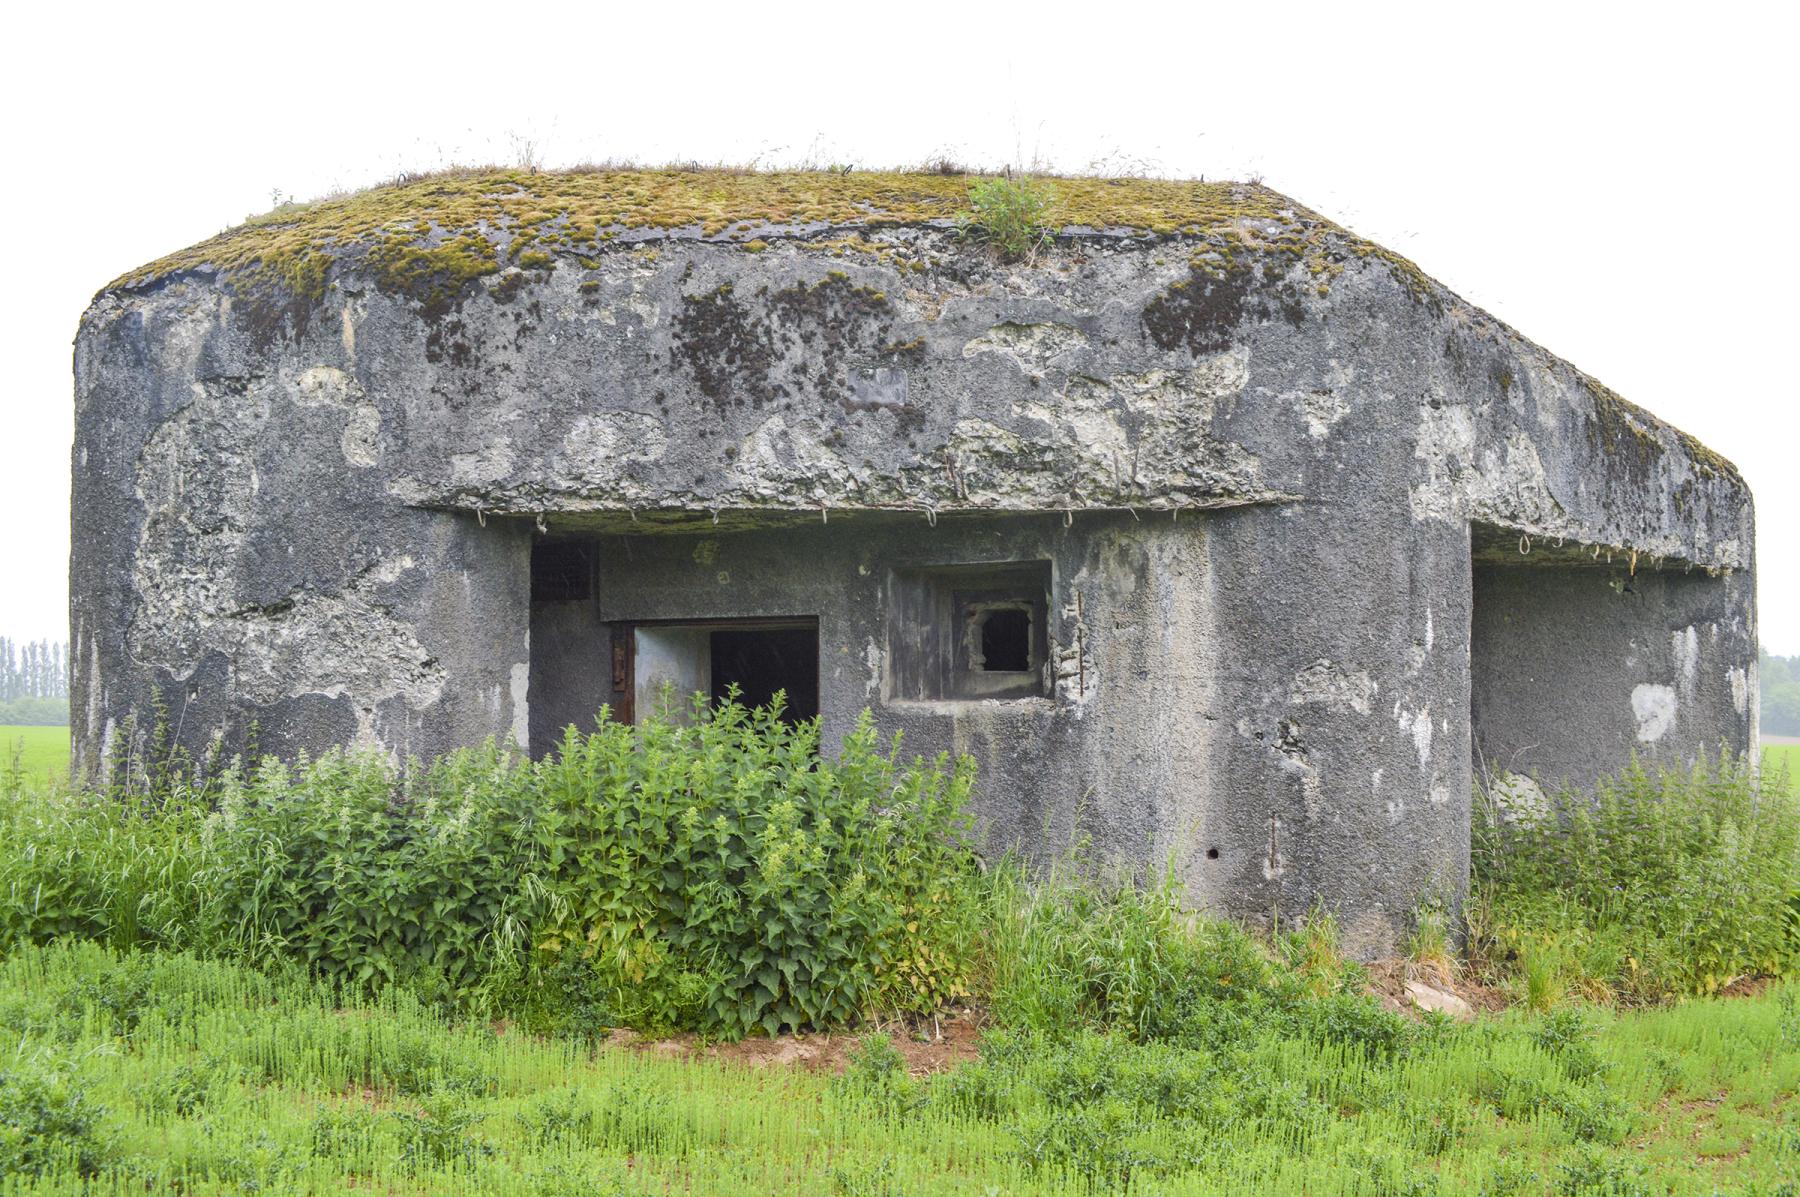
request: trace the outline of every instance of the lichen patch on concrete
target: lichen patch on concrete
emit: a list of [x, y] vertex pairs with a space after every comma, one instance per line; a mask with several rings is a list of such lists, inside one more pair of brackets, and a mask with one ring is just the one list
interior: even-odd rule
[[1057, 359], [1086, 343], [1087, 338], [1073, 325], [1050, 323], [1029, 324], [1006, 322], [994, 326], [985, 333], [967, 342], [962, 351], [964, 357], [973, 357], [981, 353], [995, 353], [1011, 359], [1021, 371], [1040, 374]]
[[303, 405], [336, 407], [344, 412], [344, 426], [340, 444], [345, 461], [352, 466], [373, 467], [378, 462], [381, 418], [379, 408], [367, 398], [358, 382], [342, 370], [329, 366], [315, 366], [305, 371], [296, 379], [297, 401]]
[[1662, 738], [1675, 721], [1679, 704], [1675, 688], [1664, 684], [1642, 683], [1632, 689], [1630, 697], [1631, 709], [1637, 725], [1636, 735], [1639, 742], [1652, 745]]

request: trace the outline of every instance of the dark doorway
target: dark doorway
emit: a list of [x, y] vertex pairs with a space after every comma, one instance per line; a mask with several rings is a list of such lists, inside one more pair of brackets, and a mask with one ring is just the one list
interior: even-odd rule
[[671, 718], [683, 719], [696, 693], [718, 703], [735, 684], [741, 704], [753, 708], [768, 705], [777, 691], [786, 692], [782, 720], [793, 724], [820, 715], [818, 628], [815, 618], [774, 618], [694, 622], [646, 622], [625, 626], [630, 650], [627, 687], [633, 696], [634, 719], [665, 708]]
[[769, 705], [778, 690], [786, 693], [782, 720], [793, 723], [814, 718], [819, 714], [818, 639], [815, 628], [736, 628], [716, 630], [710, 634], [711, 694], [715, 703], [724, 699], [733, 684], [740, 690], [739, 702], [751, 708]]

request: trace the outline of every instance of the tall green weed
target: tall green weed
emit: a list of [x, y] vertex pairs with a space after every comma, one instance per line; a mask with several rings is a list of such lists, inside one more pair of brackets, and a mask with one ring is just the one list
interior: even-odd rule
[[1553, 999], [1561, 979], [1643, 1000], [1715, 991], [1743, 975], [1783, 975], [1800, 959], [1800, 806], [1785, 772], [1762, 773], [1749, 758], [1704, 757], [1689, 769], [1652, 768], [1637, 762], [1587, 795], [1565, 789], [1552, 795], [1544, 809], [1509, 810], [1490, 788], [1477, 793], [1473, 844], [1475, 949], [1494, 959], [1519, 963], [1535, 1003]]
[[[901, 763], [898, 739], [884, 746], [866, 714], [847, 738], [836, 761], [819, 757], [817, 724], [785, 725], [774, 708], [697, 707], [689, 724], [655, 721], [638, 732], [609, 723], [588, 737], [571, 732], [558, 753], [537, 767], [549, 918], [537, 947], [554, 955], [578, 953], [624, 1001], [652, 980], [681, 1000], [667, 1011], [639, 1011], [639, 1022], [681, 1024], [698, 997], [700, 1026], [730, 1034], [840, 1024], [871, 1008], [927, 1012], [966, 992], [975, 929], [974, 864], [966, 804], [973, 777], [971, 762]], [[629, 793], [630, 802], [594, 801], [609, 793]]]
[[1144, 878], [1105, 869], [1078, 849], [1041, 874], [1010, 858], [994, 870], [987, 887], [990, 976], [984, 977], [994, 1021], [1003, 1027], [1055, 1039], [1101, 1031], [1131, 1041], [1223, 1050], [1268, 1033], [1327, 1038], [1383, 1054], [1401, 1049], [1408, 1033], [1404, 1022], [1362, 991], [1361, 974], [1335, 951], [1335, 922], [1321, 911], [1274, 945], [1276, 956], [1238, 925], [1185, 910], [1178, 881], [1170, 869]]
[[969, 192], [970, 211], [958, 224], [961, 235], [986, 242], [1004, 262], [1028, 261], [1053, 239], [1053, 230], [1048, 226], [1049, 214], [1055, 200], [1055, 192], [1051, 186], [1022, 173], [1015, 176], [1010, 170], [1005, 176], [982, 179], [971, 185]]
[[869, 1011], [929, 1011], [967, 992], [978, 910], [968, 814], [971, 762], [903, 760], [898, 739], [884, 744], [865, 715], [834, 759], [820, 756], [817, 723], [784, 724], [777, 709], [697, 702], [689, 722], [653, 718], [633, 727], [602, 720], [590, 734], [571, 729], [556, 754], [534, 763], [491, 744], [400, 766], [373, 752], [330, 752], [312, 761], [229, 764], [208, 773], [204, 789], [165, 775], [156, 786], [94, 793], [0, 791], [0, 948], [65, 938], [99, 940], [119, 948], [180, 947], [271, 966], [296, 966], [364, 993], [394, 982], [474, 1014], [518, 1013], [548, 1027], [591, 1031], [620, 1023], [730, 1035], [841, 1024]]

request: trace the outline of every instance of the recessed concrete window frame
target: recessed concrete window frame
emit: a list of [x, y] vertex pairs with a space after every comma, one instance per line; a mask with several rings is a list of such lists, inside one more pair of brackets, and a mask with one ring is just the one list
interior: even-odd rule
[[[890, 580], [888, 672], [883, 686], [889, 701], [975, 701], [1046, 698], [1051, 694], [1049, 615], [1052, 579], [1049, 561], [983, 563], [895, 569]], [[1017, 613], [1025, 615], [1024, 669], [993, 667], [983, 642], [988, 620], [1013, 617]], [[1004, 665], [1018, 660], [1018, 645], [1006, 644]]]

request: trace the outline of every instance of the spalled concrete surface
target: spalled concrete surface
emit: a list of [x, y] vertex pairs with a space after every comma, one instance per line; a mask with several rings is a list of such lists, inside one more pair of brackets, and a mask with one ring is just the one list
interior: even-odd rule
[[[1190, 232], [1069, 229], [1032, 264], [1005, 266], [937, 221], [763, 231], [749, 244], [680, 228], [549, 254], [408, 291], [375, 254], [336, 248], [317, 288], [282, 304], [205, 261], [139, 275], [97, 296], [78, 338], [72, 605], [76, 766], [90, 775], [143, 739], [157, 699], [196, 757], [212, 742], [291, 754], [348, 742], [426, 754], [492, 736], [541, 749], [612, 696], [612, 631], [635, 621], [817, 617], [825, 739], [835, 743], [865, 706], [917, 751], [969, 752], [981, 762], [980, 815], [993, 843], [1052, 853], [1083, 832], [1114, 857], [1176, 866], [1194, 902], [1255, 919], [1330, 904], [1360, 954], [1391, 950], [1421, 900], [1457, 901], [1466, 887], [1472, 758], [1584, 784], [1638, 753], [1683, 760], [1705, 746], [1751, 744], [1756, 689], [1751, 498], [1731, 465], [1393, 260], [1274, 196], [1270, 213]], [[1048, 561], [1048, 693], [1022, 698], [916, 701], [889, 684], [895, 570]], [[597, 551], [591, 598], [532, 604], [530, 553], [544, 537], [585, 539]], [[420, 245], [448, 245], [457, 231], [433, 226]]]

